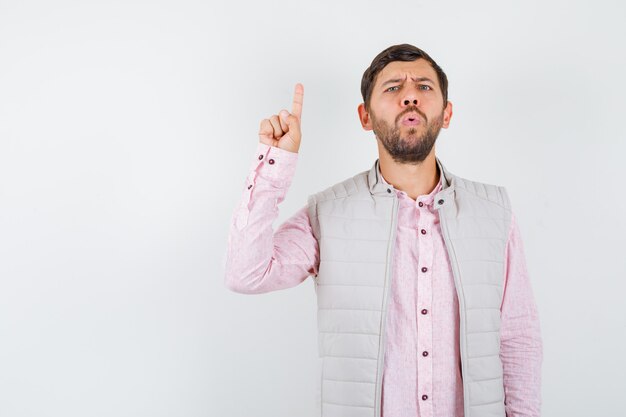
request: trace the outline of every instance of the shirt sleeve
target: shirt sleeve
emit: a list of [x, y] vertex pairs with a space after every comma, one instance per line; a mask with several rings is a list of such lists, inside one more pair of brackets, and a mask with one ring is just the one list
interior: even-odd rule
[[294, 175], [298, 154], [275, 147], [259, 143], [255, 156], [251, 164], [241, 199], [231, 220], [225, 268], [225, 286], [231, 290], [239, 293], [256, 294], [293, 287], [304, 281], [308, 276], [316, 274], [319, 263], [319, 254], [318, 243], [311, 228], [306, 205], [299, 210], [274, 231], [272, 225], [279, 213], [278, 206], [284, 199]]
[[542, 344], [538, 314], [526, 266], [525, 258], [521, 236], [515, 217], [513, 215], [506, 251], [504, 294], [501, 309], [501, 346], [500, 355], [503, 366], [504, 376], [505, 406], [507, 417], [539, 417], [541, 405], [541, 378]]

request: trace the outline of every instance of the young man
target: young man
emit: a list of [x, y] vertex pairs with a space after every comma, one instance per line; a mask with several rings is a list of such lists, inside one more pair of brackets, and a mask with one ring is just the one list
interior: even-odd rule
[[460, 417], [504, 417], [539, 416], [542, 348], [538, 318], [526, 267], [520, 234], [504, 187], [470, 181], [450, 173], [435, 155], [434, 145], [440, 129], [449, 127], [453, 104], [447, 100], [447, 76], [431, 57], [411, 44], [393, 45], [376, 56], [363, 76], [361, 87], [363, 102], [357, 107], [362, 128], [374, 131], [380, 155], [371, 168], [309, 197], [308, 204], [273, 232], [272, 226], [294, 173], [301, 136], [300, 124], [303, 100], [303, 86], [297, 83], [291, 113], [284, 110], [261, 122], [258, 148], [245, 186], [243, 198], [232, 218], [224, 284], [235, 292], [254, 294], [293, 287], [313, 274], [317, 299], [321, 366], [321, 417]]

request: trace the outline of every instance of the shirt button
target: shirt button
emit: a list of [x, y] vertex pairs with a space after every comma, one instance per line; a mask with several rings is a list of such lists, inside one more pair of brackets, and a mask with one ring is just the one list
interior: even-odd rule
[[274, 159], [269, 159], [268, 162], [270, 164], [274, 164], [275, 160], [274, 162]]
[[425, 351], [421, 354], [425, 357], [428, 356], [428, 352], [426, 351]]
[[252, 185], [250, 185], [246, 188], [251, 189], [252, 187]]
[[426, 395], [422, 395], [422, 400], [427, 400], [428, 398], [428, 396]]
[[444, 203], [444, 201], [445, 200], [442, 199], [438, 200], [438, 204], [441, 205], [445, 204]]
[[422, 267], [421, 270], [423, 273], [427, 272], [428, 268], [426, 267]]
[[392, 192], [390, 188], [388, 188], [387, 191], [389, 193], [391, 193]]
[[427, 233], [425, 229], [421, 229], [421, 234], [425, 235]]
[[426, 315], [428, 312], [428, 310], [426, 309], [422, 309], [421, 312], [421, 314]]
[[419, 207], [423, 207], [424, 203], [423, 205], [423, 202], [419, 201], [421, 202], [418, 202]]
[[258, 159], [261, 160], [263, 159], [263, 155], [259, 155]]

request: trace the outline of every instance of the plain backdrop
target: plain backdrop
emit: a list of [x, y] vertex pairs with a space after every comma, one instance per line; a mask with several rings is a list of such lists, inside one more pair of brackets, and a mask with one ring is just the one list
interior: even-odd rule
[[305, 205], [307, 196], [370, 167], [378, 155], [373, 133], [362, 130], [357, 116], [361, 76], [376, 54], [390, 45], [408, 42], [426, 50], [447, 73], [454, 115], [437, 140], [437, 154], [451, 172], [469, 179], [507, 186], [521, 231], [544, 338], [543, 416], [613, 416], [623, 411], [626, 331], [625, 145], [624, 110], [626, 61], [623, 1], [286, 1], [264, 2], [152, 1], [0, 1], [0, 416], [233, 417], [313, 417], [315, 408], [317, 348], [315, 292], [311, 278], [291, 289], [255, 296], [232, 293], [222, 283], [229, 223], [242, 193], [257, 145], [259, 121], [290, 107], [295, 82], [304, 84], [303, 135], [296, 173], [274, 227]]

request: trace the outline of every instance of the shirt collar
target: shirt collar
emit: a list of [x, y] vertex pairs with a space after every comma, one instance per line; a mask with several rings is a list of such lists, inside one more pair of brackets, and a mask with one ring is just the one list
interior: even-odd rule
[[[440, 169], [437, 163], [437, 168], [439, 175], [439, 180], [437, 184], [431, 192], [425, 195], [421, 195], [416, 198], [415, 203], [421, 202], [426, 205], [432, 205], [436, 194], [442, 190], [442, 185], [443, 176]], [[378, 176], [381, 180], [381, 183], [387, 185], [391, 185], [385, 180], [380, 171], [379, 164], [376, 164], [376, 168]], [[394, 188], [398, 197], [410, 198], [406, 192], [399, 190]]]
[[[371, 194], [380, 196], [389, 194], [393, 186], [388, 184], [384, 184], [380, 179], [382, 176], [379, 169], [379, 159], [376, 159], [372, 166], [366, 174], [369, 189]], [[437, 164], [439, 168], [441, 183], [441, 191], [442, 195], [448, 195], [454, 191], [454, 186], [455, 176], [447, 170], [437, 156], [436, 158]]]

